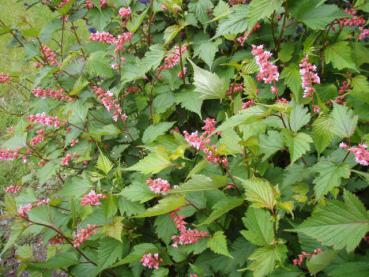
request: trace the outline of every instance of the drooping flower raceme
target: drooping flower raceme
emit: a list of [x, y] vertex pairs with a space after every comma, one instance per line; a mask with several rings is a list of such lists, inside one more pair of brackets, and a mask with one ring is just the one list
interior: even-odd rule
[[87, 227], [88, 228], [83, 228], [76, 232], [74, 236], [73, 245], [74, 247], [79, 248], [85, 240], [86, 240], [91, 236], [96, 233], [97, 226], [88, 224]]
[[164, 194], [168, 192], [169, 192], [171, 187], [169, 182], [168, 181], [161, 178], [152, 179], [150, 178], [151, 179], [146, 180], [146, 182], [148, 185], [151, 191], [152, 191], [157, 194]]
[[171, 212], [170, 216], [174, 223], [178, 231], [182, 232], [186, 231], [187, 227], [186, 229], [187, 222], [184, 219], [186, 218], [183, 216], [178, 215], [177, 212]]
[[357, 11], [354, 9], [345, 9], [345, 12], [350, 15], [351, 15], [351, 17], [343, 18], [339, 20], [339, 24], [342, 26], [349, 26], [353, 27], [358, 26], [362, 26], [366, 24], [366, 22], [365, 18], [362, 17], [357, 15]]
[[19, 156], [19, 149], [0, 149], [0, 160], [14, 160], [18, 158]]
[[188, 50], [188, 46], [185, 44], [180, 47], [177, 45], [170, 51], [164, 60], [164, 64], [158, 69], [161, 71], [170, 69], [177, 65], [180, 61], [180, 57]]
[[316, 71], [317, 70], [316, 66], [309, 63], [308, 56], [305, 56], [301, 61], [299, 65], [300, 69], [300, 74], [302, 83], [302, 87], [304, 91], [303, 97], [305, 98], [307, 97], [311, 97], [314, 92], [315, 92], [315, 88], [312, 86], [315, 84], [320, 84], [320, 79]]
[[98, 194], [94, 191], [96, 190], [91, 190], [90, 192], [82, 197], [80, 204], [83, 206], [91, 205], [92, 206], [97, 206], [101, 205], [100, 199], [105, 199], [106, 197], [106, 195], [100, 193]]
[[14, 185], [11, 185], [7, 187], [4, 188], [4, 191], [7, 193], [15, 194], [19, 192], [21, 190], [21, 186], [13, 184]]
[[120, 17], [125, 18], [123, 17], [128, 17], [130, 16], [132, 12], [130, 7], [123, 7], [119, 9], [119, 13], [118, 11]]
[[18, 215], [22, 217], [27, 217], [27, 213], [33, 208], [33, 206], [30, 202], [29, 204], [25, 204], [19, 207], [17, 211]]
[[143, 266], [148, 268], [151, 269], [157, 269], [160, 267], [160, 263], [164, 262], [163, 261], [160, 257], [158, 253], [149, 253], [144, 255], [143, 255], [140, 261]]
[[40, 49], [42, 53], [45, 60], [49, 65], [54, 66], [58, 65], [57, 59], [57, 55], [56, 54], [52, 49], [45, 45], [41, 45]]
[[301, 266], [306, 258], [309, 258], [314, 256], [318, 254], [322, 251], [320, 248], [316, 248], [318, 249], [314, 249], [313, 253], [308, 253], [304, 251], [300, 252], [302, 253], [297, 256], [299, 257], [293, 260], [293, 264], [296, 265]]
[[116, 39], [115, 38], [113, 35], [107, 32], [95, 32], [90, 34], [90, 40], [97, 42], [101, 42], [109, 44], [114, 44]]
[[62, 88], [57, 90], [56, 90], [49, 88], [45, 89], [41, 88], [36, 88], [32, 90], [32, 94], [37, 97], [44, 98], [50, 97], [51, 98], [58, 100], [67, 101], [71, 101], [72, 99], [72, 98], [68, 96]]
[[106, 91], [102, 88], [101, 87], [93, 86], [92, 89], [106, 109], [108, 111], [113, 113], [113, 117], [112, 117], [114, 121], [117, 121], [119, 117], [123, 122], [124, 122], [127, 118], [126, 114], [122, 112], [122, 110], [117, 100], [113, 97], [113, 93], [109, 92], [111, 91]]
[[58, 117], [56, 116], [48, 116], [44, 113], [39, 113], [37, 114], [33, 114], [28, 116], [27, 118], [29, 122], [34, 123], [38, 123], [45, 126], [59, 128], [61, 125], [61, 123]]
[[367, 28], [360, 28], [360, 33], [358, 37], [359, 40], [362, 40], [366, 39], [369, 35], [369, 29]]
[[354, 154], [356, 162], [360, 164], [365, 166], [369, 166], [369, 152], [367, 149], [367, 145], [363, 144], [359, 144], [359, 145], [352, 147], [351, 147], [348, 149], [350, 152]]
[[266, 84], [273, 84], [271, 89], [272, 93], [278, 94], [278, 90], [276, 84], [276, 83], [279, 79], [279, 74], [277, 66], [276, 66], [268, 60], [272, 57], [272, 53], [269, 51], [264, 51], [264, 46], [262, 45], [257, 46], [253, 45], [252, 46], [252, 50], [251, 52], [255, 58], [257, 64], [259, 68], [259, 72], [257, 75], [257, 80], [259, 81], [263, 80]]
[[0, 73], [0, 84], [7, 83], [11, 80], [10, 76], [8, 74], [4, 73]]

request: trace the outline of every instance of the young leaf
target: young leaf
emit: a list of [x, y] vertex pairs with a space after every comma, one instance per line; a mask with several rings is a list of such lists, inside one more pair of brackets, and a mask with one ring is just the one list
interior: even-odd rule
[[277, 192], [267, 180], [259, 178], [254, 177], [247, 180], [241, 180], [244, 187], [246, 191], [246, 200], [250, 201], [253, 207], [260, 208], [266, 208], [272, 211], [276, 204], [276, 200]]
[[99, 157], [97, 161], [96, 168], [100, 169], [101, 171], [105, 173], [105, 175], [109, 175], [108, 174], [111, 170], [113, 167], [113, 165], [109, 159], [100, 151], [100, 153]]
[[143, 134], [142, 141], [145, 144], [149, 144], [155, 141], [155, 139], [164, 134], [173, 126], [175, 122], [162, 122], [160, 123], [155, 125], [151, 125], [146, 129], [145, 130]]
[[225, 97], [225, 93], [227, 89], [227, 85], [225, 81], [217, 76], [215, 73], [212, 73], [201, 68], [196, 65], [191, 61], [190, 61], [193, 67], [194, 71], [194, 80], [195, 90], [200, 93], [200, 99], [222, 99]]
[[324, 206], [319, 206], [314, 210], [313, 214], [294, 230], [296, 232], [300, 232], [319, 241], [324, 245], [332, 247], [337, 250], [345, 248], [349, 252], [353, 251], [359, 244], [361, 240], [369, 230], [369, 216], [364, 206], [357, 197], [350, 192], [346, 191], [344, 193], [344, 202], [335, 200], [330, 201]]
[[312, 138], [308, 135], [304, 133], [300, 132], [296, 134], [294, 134], [291, 132], [287, 130], [283, 130], [282, 133], [284, 137], [285, 144], [286, 144], [289, 150], [290, 154], [291, 164], [292, 164], [297, 160], [303, 156], [306, 152], [310, 150], [310, 143], [314, 142], [313, 141]]
[[260, 20], [269, 17], [275, 11], [280, 9], [282, 5], [283, 1], [284, 0], [252, 0], [248, 7], [247, 17], [248, 31], [251, 31], [255, 24]]
[[249, 241], [253, 244], [259, 246], [267, 246], [272, 244], [274, 240], [273, 219], [269, 212], [263, 209], [249, 207], [246, 213], [246, 217], [242, 218], [244, 224], [247, 230], [241, 231], [241, 234]]
[[186, 203], [185, 198], [182, 196], [173, 195], [167, 197], [160, 200], [158, 204], [148, 209], [143, 213], [135, 217], [151, 217], [160, 215], [168, 213], [177, 209], [185, 205]]
[[332, 124], [332, 130], [334, 134], [341, 138], [351, 137], [354, 133], [358, 120], [358, 116], [354, 115], [352, 110], [351, 110], [346, 106], [335, 104], [334, 103], [333, 110], [330, 115], [331, 116]]
[[208, 241], [208, 246], [214, 253], [226, 256], [232, 258], [233, 258], [231, 254], [229, 252], [227, 245], [227, 241], [226, 237], [222, 231], [217, 231]]

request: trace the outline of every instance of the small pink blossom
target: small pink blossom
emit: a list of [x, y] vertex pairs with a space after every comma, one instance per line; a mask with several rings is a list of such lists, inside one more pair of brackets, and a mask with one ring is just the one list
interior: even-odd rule
[[354, 154], [356, 162], [362, 165], [367, 166], [369, 165], [369, 152], [367, 149], [367, 145], [363, 144], [360, 144], [356, 146], [350, 148], [347, 150]]
[[184, 221], [185, 217], [184, 216], [180, 216], [176, 213], [178, 212], [171, 212], [170, 216], [174, 223], [178, 231], [182, 232], [186, 231], [186, 224], [187, 224], [185, 220]]
[[243, 92], [244, 90], [244, 85], [241, 83], [233, 83], [229, 88], [227, 92], [227, 95], [231, 95], [236, 93]]
[[118, 14], [119, 12], [119, 16], [123, 18], [124, 17], [128, 17], [130, 16], [132, 12], [130, 7], [122, 7], [121, 9], [120, 7]]
[[[86, 0], [85, 5], [87, 9], [91, 9], [95, 7], [95, 6], [92, 2], [92, 0]], [[107, 4], [106, 0], [100, 0], [99, 3], [101, 8], [104, 8]]]
[[114, 42], [115, 46], [115, 50], [114, 50], [116, 54], [120, 51], [124, 49], [125, 44], [132, 39], [133, 35], [131, 32], [125, 32], [123, 33], [116, 38]]
[[15, 194], [19, 192], [21, 190], [21, 186], [13, 184], [14, 185], [11, 185], [7, 187], [4, 188], [4, 191], [7, 193]]
[[366, 39], [369, 35], [369, 29], [367, 28], [362, 28], [364, 27], [360, 28], [360, 33], [358, 37], [359, 40], [363, 40]]
[[62, 159], [60, 163], [63, 166], [69, 166], [72, 159], [76, 157], [77, 155], [74, 153], [67, 153]]
[[71, 101], [72, 99], [72, 98], [68, 96], [62, 88], [57, 90], [56, 90], [49, 88], [45, 89], [41, 88], [36, 88], [32, 90], [32, 94], [36, 96], [44, 99], [48, 97], [58, 100], [67, 101]]
[[30, 142], [31, 147], [32, 146], [35, 146], [43, 142], [45, 138], [45, 130], [41, 129], [37, 131], [36, 130], [37, 135], [33, 137], [32, 138]]
[[180, 245], [188, 245], [197, 243], [200, 240], [209, 236], [209, 233], [204, 231], [194, 230], [188, 229], [184, 231], [177, 235], [172, 236], [172, 241], [173, 241], [172, 245], [173, 247], [177, 247]]
[[45, 205], [49, 205], [50, 201], [50, 199], [48, 198], [44, 199], [39, 199], [35, 204], [35, 206], [39, 207], [40, 206]]
[[105, 199], [106, 197], [106, 195], [99, 193], [100, 194], [96, 194], [95, 190], [91, 190], [90, 192], [82, 197], [80, 204], [83, 206], [91, 205], [92, 206], [97, 206], [101, 205], [100, 199]]
[[358, 16], [357, 15], [357, 11], [353, 9], [345, 9], [345, 12], [349, 15], [351, 15], [351, 17], [343, 18], [339, 20], [339, 24], [342, 26], [351, 26], [349, 27], [361, 26], [365, 25], [366, 21], [365, 18]]
[[0, 73], [0, 84], [8, 83], [11, 79], [9, 75], [5, 73]]
[[182, 72], [181, 70], [178, 74], [178, 78], [183, 79], [185, 76], [187, 72], [187, 67], [184, 67]]
[[58, 65], [57, 58], [57, 56], [55, 52], [50, 48], [45, 45], [41, 45], [40, 49], [42, 53], [45, 60], [49, 65], [54, 66]]
[[95, 33], [91, 33], [90, 36], [90, 40], [97, 42], [101, 42], [109, 44], [114, 44], [116, 40], [115, 37], [111, 34], [107, 32], [97, 32]]
[[114, 63], [114, 64], [111, 65], [111, 68], [115, 70], [118, 70], [119, 68], [119, 64]]
[[300, 73], [302, 84], [302, 88], [304, 89], [304, 93], [303, 97], [305, 98], [307, 97], [311, 97], [314, 92], [315, 92], [315, 88], [312, 86], [315, 84], [320, 84], [320, 79], [317, 73], [316, 72], [317, 69], [315, 65], [310, 64], [308, 60], [308, 56], [305, 56], [305, 58], [301, 60], [300, 64], [299, 65], [300, 69]]
[[27, 118], [29, 122], [34, 123], [38, 123], [45, 126], [59, 128], [61, 125], [61, 123], [58, 117], [56, 116], [48, 116], [44, 113], [39, 113], [37, 114], [29, 115]]
[[79, 248], [83, 242], [89, 238], [91, 236], [96, 233], [97, 226], [88, 224], [87, 227], [88, 228], [81, 229], [75, 233], [73, 242], [73, 246], [77, 248]]
[[150, 179], [146, 180], [146, 182], [150, 188], [150, 190], [157, 194], [164, 194], [168, 192], [169, 192], [171, 187], [168, 181], [160, 178], [155, 178], [157, 179]]
[[348, 145], [344, 142], [342, 142], [339, 144], [339, 148], [343, 149], [347, 149], [348, 147]]
[[14, 160], [18, 158], [19, 156], [19, 149], [0, 149], [0, 160]]
[[19, 207], [17, 212], [19, 216], [23, 217], [27, 217], [27, 213], [33, 208], [33, 206], [30, 202], [29, 204], [26, 204]]
[[314, 256], [318, 254], [322, 251], [320, 248], [316, 248], [311, 254], [304, 251], [300, 252], [302, 253], [297, 256], [299, 257], [293, 260], [293, 264], [296, 265], [301, 266], [306, 258], [309, 258]]
[[344, 80], [338, 90], [338, 94], [341, 95], [345, 93], [350, 87], [349, 83], [345, 80]]
[[251, 99], [242, 104], [242, 109], [246, 109], [254, 105], [255, 103], [253, 99]]
[[79, 142], [79, 140], [74, 138], [73, 138], [70, 143], [70, 146], [73, 147]]
[[207, 141], [204, 141], [199, 135], [197, 131], [193, 132], [190, 134], [186, 131], [183, 132], [186, 141], [193, 147], [198, 150], [204, 148], [207, 143]]
[[48, 241], [49, 245], [59, 245], [64, 243], [65, 241], [65, 240], [61, 235], [57, 234]]
[[316, 113], [320, 113], [321, 110], [319, 106], [317, 105], [312, 105], [313, 112]]
[[204, 120], [204, 126], [201, 128], [204, 130], [204, 134], [209, 135], [213, 133], [216, 129], [216, 120], [212, 118], [209, 118], [209, 117]]
[[143, 255], [140, 261], [143, 266], [148, 268], [151, 269], [157, 269], [160, 267], [160, 263], [164, 262], [163, 261], [159, 256], [159, 254], [157, 253], [150, 253]]
[[252, 49], [251, 53], [254, 55], [256, 62], [259, 67], [259, 72], [257, 75], [257, 80], [259, 81], [263, 80], [266, 84], [273, 84], [271, 89], [272, 93], [277, 94], [278, 90], [275, 83], [279, 80], [279, 74], [277, 66], [276, 66], [268, 60], [272, 57], [272, 53], [268, 51], [264, 51], [264, 46], [262, 45], [257, 46], [253, 45], [252, 44]]
[[180, 57], [188, 50], [188, 46], [185, 44], [180, 47], [176, 45], [168, 54], [166, 58], [164, 59], [164, 63], [159, 69], [160, 71], [165, 70], [171, 69], [172, 68], [180, 62]]

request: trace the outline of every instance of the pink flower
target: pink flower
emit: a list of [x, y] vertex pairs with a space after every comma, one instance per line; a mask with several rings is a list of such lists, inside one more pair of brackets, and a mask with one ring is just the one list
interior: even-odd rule
[[320, 253], [321, 251], [321, 249], [319, 248], [315, 249], [311, 254], [304, 251], [300, 252], [302, 253], [297, 256], [299, 257], [293, 260], [293, 264], [296, 265], [301, 266], [303, 263], [305, 259], [309, 257], [309, 258], [314, 256]]
[[58, 6], [58, 8], [61, 8], [68, 4], [70, 1], [71, 0], [61, 0]]
[[312, 86], [315, 84], [320, 84], [320, 79], [316, 72], [317, 69], [315, 65], [310, 64], [308, 60], [308, 56], [305, 56], [305, 58], [301, 60], [300, 64], [299, 65], [300, 69], [300, 73], [302, 84], [302, 88], [304, 89], [304, 93], [303, 98], [310, 97], [315, 92], [315, 88]]
[[278, 92], [275, 82], [279, 80], [279, 74], [277, 66], [276, 66], [268, 60], [272, 57], [272, 53], [268, 51], [264, 51], [264, 46], [262, 45], [257, 46], [253, 45], [252, 44], [252, 49], [251, 53], [254, 55], [256, 62], [259, 67], [259, 72], [257, 75], [257, 80], [259, 81], [263, 80], [266, 84], [273, 84], [271, 89], [272, 93], [273, 93], [277, 94]]
[[[92, 0], [86, 0], [85, 5], [87, 9], [91, 9], [95, 7], [95, 6], [92, 2]], [[101, 8], [105, 7], [107, 4], [106, 0], [100, 0], [99, 3]]]
[[242, 109], [246, 109], [254, 105], [255, 103], [253, 99], [251, 99], [242, 104]]
[[13, 185], [15, 184], [11, 185], [7, 187], [4, 188], [4, 191], [7, 193], [15, 194], [19, 192], [21, 190], [21, 186], [17, 185]]
[[49, 65], [54, 66], [58, 65], [57, 60], [57, 56], [55, 52], [51, 49], [45, 45], [41, 45], [40, 49], [42, 53], [45, 60]]
[[110, 91], [106, 91], [102, 88], [93, 85], [92, 89], [102, 103], [106, 109], [108, 111], [113, 113], [113, 117], [112, 117], [114, 121], [117, 121], [119, 117], [123, 122], [124, 122], [127, 118], [126, 114], [122, 112], [122, 110], [118, 102], [113, 96], [113, 95]]
[[168, 181], [160, 178], [155, 178], [157, 179], [150, 179], [146, 180], [146, 182], [149, 186], [151, 191], [152, 191], [157, 194], [164, 194], [170, 191], [171, 186], [170, 185]]
[[76, 157], [76, 154], [74, 153], [67, 153], [62, 159], [60, 164], [63, 166], [69, 166], [70, 162], [71, 162], [72, 158]]
[[59, 100], [66, 101], [70, 101], [73, 99], [67, 95], [62, 88], [58, 90], [54, 90], [50, 88], [45, 89], [41, 88], [36, 88], [32, 90], [33, 96], [34, 94], [37, 98], [38, 97], [45, 99], [47, 97], [48, 97]]
[[176, 226], [177, 230], [180, 230], [178, 231], [182, 232], [186, 231], [186, 224], [187, 224], [184, 219], [186, 218], [184, 216], [180, 216], [175, 212], [171, 212], [170, 216]]
[[342, 142], [339, 144], [339, 148], [343, 149], [347, 149], [348, 147], [348, 145], [344, 142]]
[[190, 134], [186, 131], [183, 132], [186, 141], [193, 147], [198, 150], [199, 150], [205, 147], [205, 143], [206, 144], [208, 143], [206, 142], [199, 136], [197, 131]]
[[29, 203], [30, 204], [26, 204], [19, 207], [17, 212], [19, 216], [23, 217], [27, 217], [27, 213], [33, 208], [33, 205]]
[[356, 15], [357, 13], [357, 11], [353, 9], [345, 9], [345, 12], [350, 15], [351, 15], [351, 17], [343, 18], [339, 20], [339, 24], [342, 26], [349, 26], [353, 27], [357, 26], [361, 26], [365, 25], [366, 21], [365, 18]]
[[204, 126], [201, 128], [205, 131], [204, 134], [208, 135], [212, 134], [215, 130], [216, 123], [215, 119], [211, 118], [206, 118], [204, 121]]
[[35, 204], [35, 206], [40, 207], [38, 206], [45, 205], [49, 205], [50, 201], [50, 199], [48, 198], [44, 199], [39, 199]]
[[172, 236], [172, 241], [173, 241], [172, 245], [173, 247], [177, 247], [180, 245], [188, 245], [197, 243], [200, 240], [209, 236], [208, 232], [196, 230], [187, 229], [187, 230], [179, 233], [181, 234]]
[[158, 269], [160, 265], [163, 261], [159, 256], [159, 254], [157, 253], [150, 253], [143, 255], [140, 261], [143, 266], [148, 268], [151, 269]]
[[229, 5], [233, 6], [234, 5], [240, 4], [244, 4], [248, 2], [248, 0], [228, 0]]
[[244, 34], [240, 36], [236, 39], [237, 43], [238, 43], [243, 47], [245, 42], [253, 32], [254, 32], [261, 28], [261, 24], [260, 23], [256, 23], [251, 32], [244, 32]]
[[102, 194], [95, 194], [97, 193], [93, 190], [91, 190], [86, 196], [85, 194], [81, 200], [80, 204], [83, 206], [91, 205], [92, 206], [97, 206], [101, 205], [100, 199], [105, 199], [106, 197], [106, 195]]
[[233, 83], [229, 88], [227, 92], [227, 95], [231, 95], [235, 93], [243, 92], [244, 90], [244, 85], [241, 83]]
[[116, 54], [121, 50], [123, 50], [126, 43], [132, 39], [133, 35], [131, 32], [125, 32], [118, 36], [114, 43], [115, 45], [115, 50], [114, 50]]
[[354, 154], [356, 162], [362, 165], [367, 166], [369, 165], [369, 152], [367, 149], [367, 145], [363, 144], [359, 144], [358, 146], [352, 147], [347, 150]]
[[338, 94], [341, 95], [345, 93], [350, 87], [349, 83], [345, 80], [341, 83], [343, 84], [341, 86], [338, 90]]
[[187, 72], [187, 67], [184, 67], [182, 72], [181, 70], [178, 74], [178, 78], [183, 79], [185, 76]]
[[119, 16], [122, 17], [128, 17], [130, 16], [132, 12], [130, 7], [123, 7], [119, 9]]
[[166, 58], [164, 59], [164, 63], [159, 69], [160, 71], [165, 70], [171, 69], [172, 68], [180, 62], [180, 58], [188, 49], [188, 47], [185, 43], [180, 49], [180, 47], [176, 45], [168, 54]]
[[97, 226], [88, 224], [87, 227], [88, 228], [81, 229], [74, 235], [73, 246], [79, 248], [83, 242], [89, 238], [91, 236], [96, 233]]
[[61, 123], [58, 117], [56, 116], [46, 116], [46, 114], [44, 113], [37, 113], [39, 114], [29, 115], [27, 118], [29, 122], [34, 123], [38, 123], [42, 125], [52, 127], [59, 128], [61, 125]]
[[97, 32], [95, 33], [91, 33], [90, 36], [90, 40], [97, 42], [101, 42], [109, 44], [114, 44], [116, 40], [115, 37], [111, 34], [107, 32]]
[[19, 149], [0, 149], [0, 160], [13, 160], [18, 158], [19, 156]]
[[61, 235], [57, 234], [48, 241], [49, 245], [58, 245], [63, 244], [65, 240]]
[[7, 83], [11, 80], [10, 76], [8, 74], [4, 73], [0, 73], [0, 84]]
[[32, 138], [30, 142], [31, 147], [32, 146], [35, 146], [39, 144], [44, 141], [45, 135], [45, 130], [41, 129], [36, 132], [38, 134]]
[[369, 29], [367, 28], [365, 28], [361, 27], [360, 30], [361, 31], [358, 38], [359, 40], [363, 40], [366, 39], [369, 35]]
[[320, 113], [321, 110], [319, 106], [317, 105], [312, 105], [313, 112], [316, 113]]
[[111, 65], [111, 68], [115, 70], [118, 70], [119, 69], [119, 65], [115, 63]]

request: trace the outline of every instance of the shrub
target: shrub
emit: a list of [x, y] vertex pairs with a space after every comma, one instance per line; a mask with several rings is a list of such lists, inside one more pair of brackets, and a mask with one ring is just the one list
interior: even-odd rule
[[[2, 22], [2, 32], [13, 35], [13, 45], [24, 49], [26, 63], [34, 63], [35, 70], [28, 74], [33, 84], [30, 93], [30, 107], [9, 134], [0, 151], [0, 160], [21, 160], [29, 166], [30, 174], [5, 188], [4, 207], [10, 230], [5, 233], [2, 254], [8, 260], [15, 256], [20, 263], [17, 270], [48, 277], [54, 271], [64, 271], [73, 276], [249, 276], [301, 276], [306, 273], [339, 276], [353, 272], [360, 276], [369, 275], [367, 236], [369, 221], [367, 206], [369, 152], [365, 144], [368, 140], [369, 85], [367, 79], [369, 56], [366, 44], [368, 31], [365, 27], [369, 5], [368, 1], [274, 0], [230, 1], [200, 0], [123, 1], [112, 0], [45, 0], [32, 2], [32, 9], [45, 4], [55, 15], [45, 26], [9, 26]], [[0, 75], [1, 84], [23, 82], [15, 71]]]

